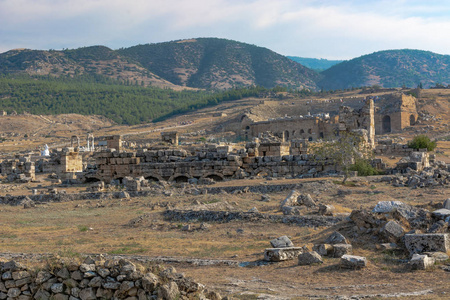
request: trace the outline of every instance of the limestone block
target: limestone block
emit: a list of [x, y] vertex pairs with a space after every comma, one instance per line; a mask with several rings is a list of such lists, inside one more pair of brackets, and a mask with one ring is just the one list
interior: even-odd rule
[[419, 270], [424, 270], [429, 268], [434, 265], [435, 261], [435, 259], [426, 255], [424, 255], [414, 254], [411, 260], [410, 260], [409, 264], [412, 269]]
[[298, 265], [309, 265], [317, 263], [323, 263], [323, 261], [321, 257], [317, 252], [313, 251], [308, 251], [310, 252], [305, 252], [299, 255], [298, 258]]
[[432, 214], [433, 216], [439, 219], [446, 219], [449, 215], [450, 217], [450, 209], [444, 208], [433, 211]]
[[352, 245], [348, 244], [334, 244], [333, 247], [333, 257], [338, 258], [343, 256], [344, 255], [351, 255], [352, 253]]
[[389, 221], [388, 224], [387, 222], [383, 228], [383, 231], [386, 237], [390, 240], [395, 242], [396, 241], [402, 237], [405, 233], [405, 231], [402, 226], [395, 221]]
[[355, 269], [362, 268], [367, 266], [367, 260], [365, 257], [350, 255], [343, 255], [341, 258], [340, 262], [340, 266], [344, 268], [348, 268]]
[[391, 212], [395, 209], [397, 208], [406, 206], [403, 202], [399, 201], [379, 201], [375, 207], [374, 206], [373, 212], [378, 213], [386, 213]]
[[290, 239], [285, 235], [280, 237], [279, 237], [270, 241], [271, 244], [273, 248], [279, 248], [294, 247], [294, 245]]
[[332, 245], [328, 244], [317, 244], [313, 246], [313, 250], [315, 251], [322, 256], [328, 256], [333, 254], [334, 247]]
[[448, 233], [442, 233], [438, 234], [405, 234], [405, 246], [411, 255], [414, 254], [430, 251], [431, 252], [435, 251], [446, 252], [450, 251], [450, 244], [449, 237]]
[[299, 195], [299, 194], [296, 190], [292, 190], [289, 195], [285, 198], [281, 204], [281, 207], [286, 206], [292, 206], [297, 204], [297, 199]]
[[299, 247], [289, 247], [285, 248], [269, 248], [265, 249], [264, 254], [264, 260], [277, 262], [279, 261], [290, 260], [295, 258], [304, 251], [303, 248]]

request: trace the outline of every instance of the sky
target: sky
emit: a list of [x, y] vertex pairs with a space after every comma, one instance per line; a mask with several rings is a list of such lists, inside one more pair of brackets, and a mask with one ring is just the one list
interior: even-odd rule
[[137, 45], [201, 37], [212, 37], [225, 38], [268, 48], [283, 55], [332, 59], [350, 59], [382, 50], [397, 49], [415, 49], [426, 50], [442, 54], [450, 54], [450, 1], [421, 0], [223, 0], [0, 0], [0, 53], [19, 48], [46, 50], [102, 45], [115, 49]]

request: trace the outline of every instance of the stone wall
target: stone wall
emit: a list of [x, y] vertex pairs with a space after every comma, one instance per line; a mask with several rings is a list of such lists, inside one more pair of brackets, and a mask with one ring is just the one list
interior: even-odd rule
[[336, 118], [330, 118], [322, 115], [320, 116], [304, 116], [288, 117], [252, 123], [246, 126], [245, 133], [246, 131], [246, 138], [260, 137], [258, 136], [261, 134], [268, 131], [280, 136], [284, 136], [286, 141], [294, 139], [306, 139], [311, 141], [315, 141], [319, 139], [335, 137], [338, 127]]
[[128, 176], [135, 177], [143, 176], [144, 178], [159, 181], [168, 181], [185, 182], [194, 178], [198, 179], [209, 178], [219, 181], [228, 178], [241, 179], [261, 175], [273, 177], [314, 177], [323, 174], [337, 172], [335, 165], [330, 162], [320, 164], [306, 154], [296, 155], [251, 156], [244, 149], [230, 153], [228, 149], [217, 147], [192, 154], [184, 150], [174, 149], [131, 152], [106, 151], [96, 152], [97, 172], [92, 177], [109, 183], [112, 179], [122, 179]]
[[16, 261], [4, 262], [0, 264], [1, 269], [0, 290], [0, 299], [17, 299], [21, 300], [42, 299], [195, 299], [222, 299], [218, 293], [205, 290], [204, 286], [192, 280], [177, 272], [173, 267], [164, 270], [159, 266], [145, 267], [125, 259], [105, 259], [101, 256], [94, 259], [89, 256], [81, 263], [74, 259], [67, 259], [55, 260], [41, 270], [31, 269]]

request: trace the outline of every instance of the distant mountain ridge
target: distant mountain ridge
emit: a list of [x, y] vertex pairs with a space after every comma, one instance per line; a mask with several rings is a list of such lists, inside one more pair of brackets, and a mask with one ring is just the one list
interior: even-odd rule
[[420, 84], [424, 87], [429, 87], [434, 86], [438, 83], [445, 85], [450, 84], [450, 56], [438, 54], [428, 51], [405, 49], [400, 50], [389, 50], [381, 51], [359, 57], [336, 65], [322, 72], [323, 78], [317, 82], [319, 87], [327, 90], [334, 89], [345, 89], [355, 87], [378, 85], [386, 88], [395, 87], [415, 87]]
[[288, 58], [303, 65], [304, 66], [319, 72], [323, 71], [333, 66], [342, 62], [344, 61], [342, 60], [331, 60], [320, 58], [321, 59], [313, 58], [309, 58], [294, 56], [287, 56], [287, 59]]
[[[416, 87], [419, 83], [424, 87], [429, 87], [437, 84], [450, 85], [450, 56], [427, 51], [406, 49], [380, 51], [342, 62], [319, 59], [311, 59], [295, 57], [285, 57], [266, 48], [230, 40], [215, 38], [198, 38], [160, 43], [141, 45], [115, 50], [102, 46], [93, 46], [69, 50], [55, 51], [17, 49], [0, 54], [0, 74], [23, 74], [49, 76], [69, 76], [74, 77], [86, 74], [103, 76], [124, 82], [130, 85], [152, 86], [176, 89], [193, 88], [220, 90], [248, 86], [262, 86], [268, 88], [279, 86], [295, 89], [326, 90], [333, 90], [376, 85], [383, 87]], [[334, 65], [319, 73], [302, 64], [315, 68]], [[295, 59], [303, 63], [291, 60]]]
[[319, 74], [268, 49], [225, 39], [211, 38], [194, 39], [134, 46], [129, 48], [113, 50], [103, 46], [86, 47], [70, 50], [56, 51], [30, 50], [26, 49], [18, 50], [13, 50], [0, 54], [0, 74], [17, 73], [26, 73], [31, 75], [75, 76], [83, 74], [98, 74], [139, 85], [152, 85], [172, 88], [177, 87], [188, 87], [208, 89], [227, 89], [235, 87], [252, 86], [257, 85], [269, 88], [277, 86], [283, 86], [296, 89], [308, 88], [315, 89]]

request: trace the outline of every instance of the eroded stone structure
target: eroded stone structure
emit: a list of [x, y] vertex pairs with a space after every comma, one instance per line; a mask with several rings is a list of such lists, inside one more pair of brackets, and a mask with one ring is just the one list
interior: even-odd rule
[[375, 124], [376, 134], [382, 134], [399, 132], [405, 128], [414, 125], [417, 121], [418, 115], [416, 103], [416, 98], [411, 95], [407, 95], [403, 93], [394, 93], [396, 94], [385, 95], [376, 100], [376, 104], [377, 108], [375, 116]]
[[171, 132], [163, 132], [161, 133], [161, 137], [162, 141], [170, 144], [177, 145], [178, 145], [178, 133], [175, 131]]
[[2, 176], [7, 176], [8, 181], [12, 181], [19, 180], [19, 181], [28, 182], [35, 179], [35, 163], [31, 161], [29, 156], [25, 156], [23, 157], [17, 157], [13, 159], [7, 159], [1, 162], [0, 168]]

